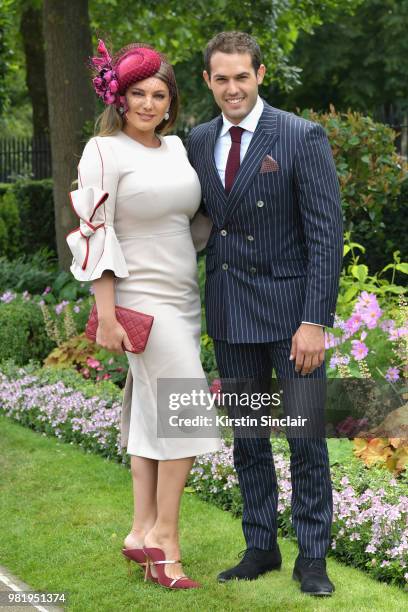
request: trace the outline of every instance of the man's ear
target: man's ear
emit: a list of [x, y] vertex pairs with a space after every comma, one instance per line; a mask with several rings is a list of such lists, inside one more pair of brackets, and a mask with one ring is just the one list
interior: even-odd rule
[[257, 72], [257, 82], [259, 86], [263, 81], [265, 74], [266, 70], [265, 65], [261, 64]]
[[206, 70], [204, 70], [203, 73], [203, 77], [209, 89], [211, 89], [210, 77]]

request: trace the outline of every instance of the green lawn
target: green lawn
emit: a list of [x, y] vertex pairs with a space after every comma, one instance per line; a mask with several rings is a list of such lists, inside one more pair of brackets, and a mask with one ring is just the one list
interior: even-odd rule
[[324, 601], [299, 594], [297, 583], [292, 581], [291, 572], [296, 553], [296, 545], [286, 540], [280, 541], [284, 562], [282, 572], [272, 572], [255, 582], [218, 585], [215, 580], [216, 574], [235, 562], [237, 552], [244, 548], [239, 520], [209, 504], [202, 502], [193, 494], [184, 494], [181, 527], [183, 556], [187, 572], [203, 583], [204, 588], [198, 591], [182, 592], [169, 591], [155, 585], [143, 583], [141, 573], [135, 565], [133, 577], [128, 577], [125, 563], [120, 554], [122, 540], [130, 527], [132, 511], [131, 477], [128, 470], [119, 465], [26, 429], [4, 417], [0, 417], [1, 446], [0, 467], [0, 563], [37, 590], [64, 591], [70, 593], [69, 610], [97, 612], [160, 611], [225, 611], [292, 610], [296, 611], [343, 610], [371, 611], [375, 609], [407, 610], [407, 597], [399, 588], [378, 583], [363, 573], [328, 559], [328, 567], [337, 589], [333, 598]]

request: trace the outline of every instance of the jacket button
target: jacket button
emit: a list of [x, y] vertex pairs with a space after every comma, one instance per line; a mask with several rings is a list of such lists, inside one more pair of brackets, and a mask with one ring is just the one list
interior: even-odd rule
[[261, 208], [262, 207], [264, 206], [264, 202], [260, 200], [260, 201], [257, 202], [257, 207]]
[[256, 273], [256, 269], [255, 267], [251, 267], [249, 270], [252, 275], [254, 275]]
[[223, 229], [220, 231], [220, 233], [222, 236], [226, 236], [227, 234], [227, 230]]
[[248, 235], [247, 238], [248, 241], [254, 241], [254, 237], [252, 235]]
[[227, 263], [223, 263], [222, 265], [222, 269], [226, 271], [227, 269], [228, 271], [228, 265]]

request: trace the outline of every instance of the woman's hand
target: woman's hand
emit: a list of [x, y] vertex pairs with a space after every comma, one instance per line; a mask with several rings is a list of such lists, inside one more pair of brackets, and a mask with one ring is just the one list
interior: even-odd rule
[[133, 349], [132, 345], [123, 326], [115, 318], [108, 320], [99, 320], [99, 323], [96, 334], [96, 343], [102, 347], [108, 350], [116, 353], [123, 354], [124, 352], [122, 345], [123, 342], [126, 351], [132, 351]]

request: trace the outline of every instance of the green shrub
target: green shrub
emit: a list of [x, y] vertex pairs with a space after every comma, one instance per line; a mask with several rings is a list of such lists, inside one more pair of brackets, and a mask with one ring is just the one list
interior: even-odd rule
[[319, 123], [325, 128], [331, 144], [342, 193], [342, 205], [345, 221], [345, 229], [353, 232], [353, 238], [358, 242], [363, 242], [366, 248], [369, 267], [375, 270], [385, 266], [394, 250], [400, 249], [402, 257], [406, 256], [406, 248], [408, 244], [407, 231], [403, 232], [399, 226], [399, 219], [406, 229], [408, 224], [401, 205], [408, 200], [408, 164], [397, 154], [394, 142], [397, 134], [387, 126], [359, 113], [337, 113], [332, 106], [330, 112], [322, 114], [307, 110], [301, 114], [306, 118]]
[[19, 211], [15, 196], [9, 188], [0, 199], [0, 253], [11, 259], [13, 258], [21, 252], [20, 219]]
[[[14, 256], [16, 254], [32, 254], [44, 247], [56, 252], [54, 206], [53, 202], [52, 179], [36, 180], [21, 179], [6, 186], [0, 185], [0, 220], [2, 216], [1, 211], [4, 205], [6, 209], [5, 230], [9, 234], [8, 244], [5, 245], [1, 238], [2, 230], [0, 223], [0, 255]], [[18, 211], [18, 219], [12, 212], [8, 213], [10, 208]]]
[[57, 266], [54, 254], [46, 249], [43, 249], [31, 256], [20, 255], [10, 260], [6, 256], [0, 257], [0, 292], [11, 290], [20, 292], [27, 291], [32, 294], [39, 294], [43, 292], [45, 288], [53, 283], [57, 273]]
[[2, 359], [12, 359], [19, 365], [23, 365], [31, 359], [38, 360], [42, 360], [47, 356], [54, 346], [51, 340], [47, 337], [43, 317], [39, 306], [34, 302], [25, 300], [21, 298], [16, 298], [10, 303], [4, 303], [0, 304], [0, 343]]

